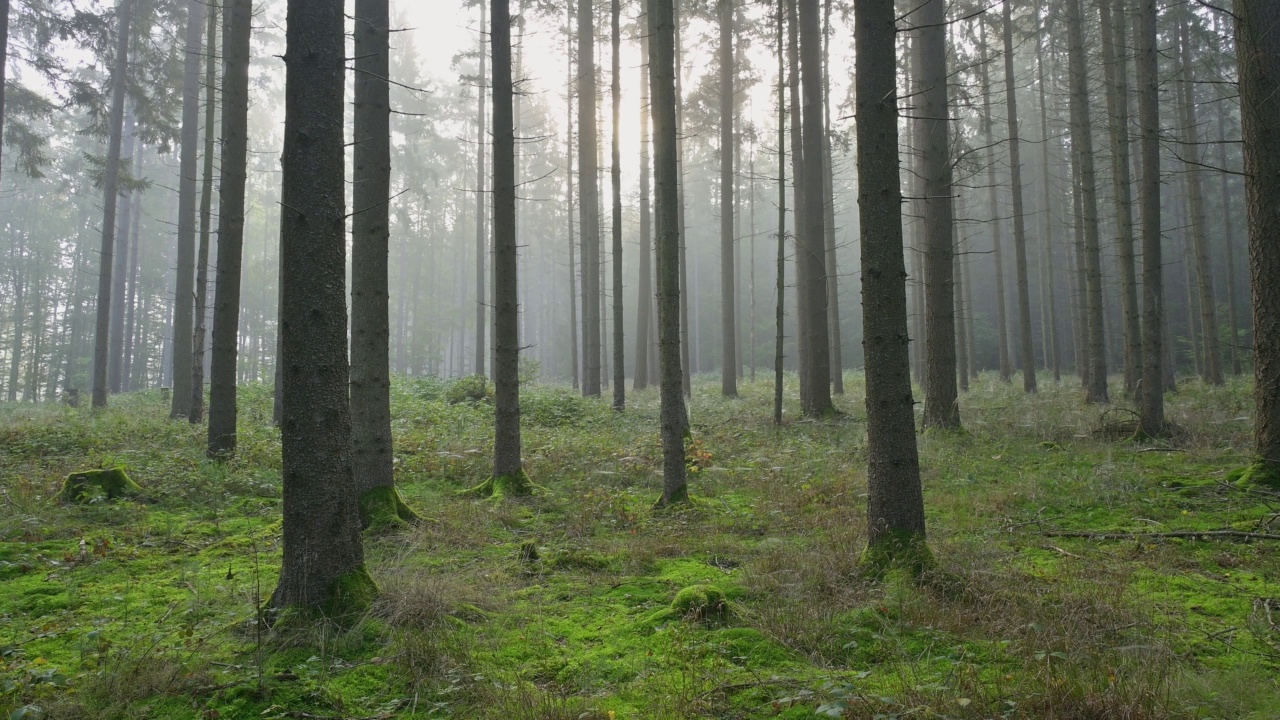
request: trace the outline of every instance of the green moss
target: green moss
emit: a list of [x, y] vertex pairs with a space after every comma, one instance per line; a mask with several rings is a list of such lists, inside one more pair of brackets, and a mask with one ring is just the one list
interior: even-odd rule
[[1280, 464], [1260, 460], [1229, 476], [1231, 480], [1241, 485], [1258, 485], [1273, 489], [1280, 489]]
[[714, 624], [726, 621], [731, 614], [730, 604], [723, 590], [714, 585], [702, 584], [684, 588], [677, 593], [671, 605], [671, 611], [684, 618], [708, 624]]
[[141, 487], [134, 482], [123, 469], [117, 468], [84, 471], [69, 474], [64, 481], [60, 495], [64, 502], [81, 502], [100, 493], [109, 499], [114, 499], [134, 495], [141, 492]]
[[879, 579], [895, 569], [905, 571], [914, 577], [919, 577], [936, 568], [936, 562], [927, 544], [923, 535], [903, 530], [891, 530], [878, 541], [869, 545], [864, 551], [860, 560], [860, 564], [867, 575]]
[[397, 530], [422, 519], [407, 505], [396, 487], [392, 485], [374, 488], [362, 494], [360, 498], [360, 514], [363, 527], [370, 532], [377, 533]]
[[481, 484], [463, 491], [464, 493], [481, 497], [501, 498], [506, 496], [525, 497], [534, 494], [536, 486], [532, 483], [524, 471], [521, 470], [513, 474], [491, 477]]
[[322, 610], [327, 617], [340, 618], [362, 612], [370, 607], [379, 593], [378, 586], [368, 572], [365, 566], [361, 566], [337, 578], [334, 582], [329, 601]]

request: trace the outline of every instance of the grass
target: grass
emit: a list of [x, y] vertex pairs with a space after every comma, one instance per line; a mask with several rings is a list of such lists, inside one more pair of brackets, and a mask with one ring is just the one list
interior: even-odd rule
[[[102, 414], [56, 406], [0, 405], [0, 711], [13, 718], [435, 718], [567, 719], [788, 718], [1270, 718], [1280, 716], [1280, 545], [1276, 542], [1142, 536], [1114, 540], [1044, 535], [1046, 531], [1152, 532], [1227, 529], [1279, 533], [1280, 494], [1227, 481], [1249, 458], [1251, 403], [1246, 383], [1216, 389], [1185, 381], [1168, 406], [1180, 432], [1170, 445], [1143, 445], [1116, 438], [1103, 427], [1117, 414], [1085, 405], [1077, 385], [1044, 383], [1035, 397], [986, 375], [960, 402], [967, 432], [920, 436], [931, 549], [944, 583], [916, 582], [902, 573], [868, 574], [858, 564], [865, 545], [865, 432], [861, 376], [849, 374], [838, 420], [803, 422], [790, 404], [785, 428], [771, 425], [771, 386], [745, 383], [740, 400], [723, 400], [713, 377], [694, 384], [691, 507], [653, 512], [661, 486], [656, 391], [633, 394], [624, 415], [561, 388], [529, 384], [523, 397], [526, 470], [539, 489], [532, 497], [490, 500], [462, 494], [490, 476], [491, 407], [485, 393], [433, 379], [399, 378], [392, 389], [397, 479], [403, 496], [425, 521], [366, 541], [368, 565], [382, 592], [368, 612], [344, 624], [292, 624], [269, 631], [257, 621], [279, 573], [280, 441], [270, 422], [270, 388], [242, 388], [239, 455], [223, 465], [203, 459], [204, 430], [171, 421], [157, 393], [122, 395]], [[56, 495], [69, 472], [122, 466], [143, 488], [139, 497], [63, 504]], [[717, 592], [715, 620], [671, 608], [682, 589], [709, 586]]]

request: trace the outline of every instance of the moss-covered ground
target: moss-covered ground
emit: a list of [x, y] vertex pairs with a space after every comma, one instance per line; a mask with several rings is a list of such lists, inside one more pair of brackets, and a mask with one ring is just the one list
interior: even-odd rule
[[[1187, 382], [1168, 404], [1180, 433], [1165, 444], [1134, 444], [1104, 427], [1124, 414], [1084, 405], [1078, 383], [1043, 383], [1036, 397], [986, 376], [960, 403], [967, 432], [921, 436], [930, 549], [944, 582], [860, 569], [865, 542], [865, 432], [860, 375], [849, 374], [838, 418], [827, 421], [770, 423], [771, 390], [763, 375], [736, 400], [721, 399], [714, 377], [695, 384], [690, 507], [653, 511], [660, 489], [657, 393], [633, 394], [623, 415], [563, 388], [529, 385], [523, 395], [526, 468], [539, 492], [525, 498], [480, 499], [461, 492], [490, 477], [491, 406], [440, 381], [402, 378], [393, 387], [398, 487], [424, 522], [368, 536], [365, 554], [381, 593], [368, 612], [343, 622], [258, 623], [280, 562], [280, 466], [269, 387], [242, 388], [238, 456], [222, 465], [204, 460], [204, 429], [170, 421], [157, 392], [114, 396], [110, 410], [0, 405], [0, 713], [16, 718], [422, 718], [567, 719], [784, 718], [1280, 718], [1280, 541], [1266, 539], [1141, 537], [1141, 533], [1226, 529], [1280, 535], [1280, 495], [1264, 486], [1230, 482], [1229, 473], [1249, 464], [1251, 402], [1246, 384], [1211, 389]], [[128, 498], [59, 502], [60, 484], [71, 471], [123, 467], [143, 490]], [[694, 586], [714, 586], [716, 611], [685, 614], [672, 600]], [[1119, 540], [1058, 535], [1101, 531], [1135, 533]]]

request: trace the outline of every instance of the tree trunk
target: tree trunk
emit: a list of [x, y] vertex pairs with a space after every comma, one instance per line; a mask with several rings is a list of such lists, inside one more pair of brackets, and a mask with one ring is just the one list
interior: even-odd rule
[[[5, 92], [7, 61], [8, 56], [7, 51], [9, 30], [9, 18], [10, 4], [9, 0], [0, 0], [0, 138], [4, 138]], [[3, 142], [0, 142], [0, 152], [2, 152]], [[0, 170], [4, 164], [0, 162]]]
[[1075, 157], [1079, 163], [1084, 230], [1084, 252], [1086, 287], [1086, 298], [1085, 302], [1089, 367], [1086, 401], [1092, 403], [1108, 403], [1107, 368], [1105, 349], [1101, 260], [1097, 207], [1097, 197], [1088, 91], [1088, 80], [1084, 44], [1083, 14], [1080, 0], [1068, 0], [1069, 62], [1071, 79], [1072, 143], [1078, 150]]
[[1157, 55], [1157, 0], [1138, 0], [1140, 41], [1137, 45], [1136, 69], [1139, 92], [1139, 113], [1138, 122], [1142, 163], [1140, 179], [1141, 186], [1142, 220], [1143, 363], [1140, 390], [1140, 423], [1144, 434], [1155, 437], [1164, 433], [1164, 353], [1163, 266], [1161, 240], [1160, 137], [1158, 60]]
[[990, 224], [993, 246], [996, 304], [996, 327], [998, 342], [1000, 380], [1009, 383], [1013, 372], [1009, 346], [1007, 300], [1003, 246], [1003, 221], [1000, 216], [998, 197], [998, 183], [996, 175], [996, 159], [993, 129], [994, 121], [991, 105], [992, 88], [989, 76], [989, 61], [985, 22], [979, 22], [980, 34], [979, 43], [982, 55], [979, 66], [983, 104], [983, 117], [982, 122], [987, 150], [986, 154]]
[[833, 167], [833, 151], [831, 138], [829, 45], [831, 34], [830, 30], [831, 0], [824, 0], [823, 11], [823, 86], [822, 97], [824, 129], [822, 137], [824, 235], [830, 356], [830, 374], [832, 382], [832, 392], [837, 395], [844, 395], [843, 368], [843, 354], [839, 305], [839, 276], [836, 249], [835, 202]]
[[217, 55], [215, 51], [219, 10], [218, 0], [209, 3], [206, 43], [205, 100], [205, 116], [203, 177], [200, 210], [199, 244], [196, 259], [196, 273], [193, 347], [191, 411], [188, 420], [193, 424], [201, 423], [204, 413], [204, 380], [208, 303], [208, 264], [212, 218], [212, 199], [214, 180], [214, 166], [213, 162], [217, 97], [215, 91], [216, 78], [215, 61]]
[[1241, 113], [1243, 131], [1251, 274], [1253, 282], [1254, 349], [1256, 411], [1256, 454], [1273, 480], [1280, 474], [1280, 285], [1274, 281], [1280, 274], [1280, 97], [1275, 90], [1280, 76], [1280, 5], [1274, 2], [1242, 2], [1234, 5], [1237, 16], [1236, 41], [1240, 83]]
[[[486, 373], [486, 320], [485, 273], [487, 233], [485, 178], [484, 173], [487, 117], [486, 113], [487, 69], [484, 47], [485, 39], [482, 31], [477, 61], [479, 68], [479, 83], [477, 87], [477, 121], [478, 127], [476, 157], [476, 238], [475, 271], [476, 285], [475, 346], [474, 375], [484, 377]], [[481, 0], [481, 10], [480, 27], [485, 27], [485, 3]]]
[[1221, 347], [1219, 340], [1215, 293], [1206, 228], [1208, 220], [1205, 209], [1201, 173], [1200, 135], [1197, 129], [1195, 107], [1195, 69], [1192, 63], [1189, 32], [1184, 14], [1180, 23], [1180, 63], [1184, 74], [1180, 96], [1183, 143], [1181, 151], [1184, 159], [1191, 215], [1191, 233], [1198, 281], [1199, 305], [1203, 344], [1202, 380], [1215, 386], [1224, 384]]
[[1010, 0], [1004, 0], [1003, 7], [1004, 66], [1007, 104], [1009, 148], [1013, 205], [1015, 260], [1015, 269], [1019, 308], [1019, 338], [1024, 389], [1029, 394], [1037, 391], [1031, 320], [1030, 294], [1028, 270], [1026, 231], [1025, 227], [1022, 170], [1020, 149], [1019, 126], [1014, 68], [1014, 50]]
[[206, 4], [206, 0], [189, 0], [184, 75], [177, 233], [177, 253], [174, 303], [172, 372], [173, 386], [170, 419], [187, 418], [191, 412], [192, 389], [194, 296], [197, 164], [199, 152], [200, 69], [203, 52], [203, 33]]
[[[132, 219], [132, 190], [117, 197], [118, 222], [117, 227], [118, 248], [113, 257], [111, 312], [109, 331], [110, 341], [108, 369], [110, 392], [114, 394], [119, 393], [124, 389], [123, 376], [124, 352], [124, 310], [129, 253], [129, 236]], [[122, 161], [128, 162], [130, 169], [135, 165], [134, 159], [137, 155], [135, 139], [135, 119], [131, 107], [126, 111], [122, 142]]]
[[1126, 396], [1133, 397], [1141, 374], [1141, 334], [1135, 260], [1129, 151], [1128, 72], [1125, 51], [1117, 49], [1116, 40], [1127, 41], [1127, 13], [1126, 0], [1117, 0], [1114, 14], [1109, 0], [1100, 0], [1099, 7], [1101, 21], [1102, 47], [1107, 90], [1107, 101], [1113, 171], [1113, 193], [1115, 197], [1118, 252], [1124, 334], [1124, 387]]
[[917, 549], [925, 538], [925, 517], [916, 441], [909, 358], [899, 159], [894, 3], [890, 0], [858, 0], [855, 11], [857, 134], [866, 383], [868, 482], [868, 556], [887, 554], [889, 560]]
[[116, 225], [116, 211], [122, 138], [122, 127], [127, 80], [129, 38], [131, 29], [132, 0], [120, 0], [117, 9], [117, 43], [114, 69], [112, 75], [112, 101], [108, 120], [109, 140], [104, 186], [102, 241], [99, 256], [100, 264], [94, 342], [92, 405], [96, 407], [106, 407], [108, 391], [108, 351], [113, 259]]
[[[135, 343], [135, 333], [137, 322], [138, 285], [140, 229], [141, 221], [140, 194], [135, 192], [132, 202], [133, 227], [131, 240], [129, 244], [130, 252], [128, 267], [125, 328], [124, 329], [125, 340], [122, 372], [125, 391], [137, 389], [140, 385], [135, 376], [135, 352], [140, 343]], [[141, 176], [141, 155], [137, 154], [135, 158], [133, 174], [135, 178]]]
[[573, 140], [574, 122], [573, 44], [575, 36], [571, 29], [573, 24], [575, 7], [573, 0], [569, 0], [566, 5], [566, 62], [567, 66], [566, 101], [566, 210], [569, 265], [569, 289], [571, 377], [574, 389], [580, 388], [580, 353], [578, 333], [578, 316], [577, 271], [575, 261], [575, 247], [573, 227], [574, 202], [573, 179], [574, 144]]
[[24, 300], [26, 283], [21, 270], [27, 264], [23, 260], [23, 247], [21, 241], [14, 246], [12, 267], [14, 292], [13, 296], [14, 308], [13, 320], [14, 330], [10, 359], [10, 366], [7, 387], [7, 401], [11, 403], [17, 402], [20, 370], [23, 346], [26, 310]]
[[661, 432], [663, 451], [663, 493], [657, 504], [662, 506], [688, 501], [684, 447], [688, 423], [684, 405], [680, 357], [679, 290], [679, 249], [680, 245], [675, 74], [675, 22], [673, 0], [648, 0], [651, 52], [650, 84], [653, 116], [658, 260], [658, 301], [661, 373]]
[[648, 69], [649, 60], [648, 39], [647, 34], [641, 33], [639, 40], [641, 55], [640, 167], [640, 221], [639, 233], [637, 311], [633, 386], [635, 390], [647, 389], [651, 369], [649, 365], [650, 351], [652, 344], [652, 318], [651, 313], [653, 297], [650, 189], [651, 184], [650, 167], [650, 153]]
[[789, 138], [793, 184], [793, 229], [792, 236], [795, 255], [794, 266], [794, 291], [796, 303], [795, 343], [797, 354], [795, 365], [799, 380], [799, 392], [802, 409], [808, 407], [807, 357], [809, 350], [809, 336], [803, 331], [808, 311], [807, 274], [808, 264], [800, 259], [805, 225], [805, 210], [804, 195], [805, 187], [803, 125], [801, 117], [799, 43], [797, 0], [787, 0], [788, 48], [788, 112], [791, 123]]
[[622, 255], [623, 251], [622, 228], [620, 124], [621, 116], [620, 8], [618, 0], [611, 0], [611, 34], [612, 50], [611, 63], [612, 134], [611, 145], [612, 237], [613, 331], [613, 409], [619, 412], [625, 410], [625, 365]]
[[947, 90], [946, 6], [943, 0], [926, 0], [909, 20], [917, 27], [914, 67], [921, 73], [916, 79], [921, 106], [917, 121], [923, 192], [925, 252], [924, 262], [926, 355], [924, 423], [926, 427], [960, 428], [960, 415], [957, 401], [955, 315], [953, 302], [952, 173], [950, 142], [949, 104]]
[[289, 0], [287, 19], [285, 146], [282, 158], [282, 303], [281, 314], [284, 415], [281, 429], [283, 470], [283, 557], [279, 582], [269, 604], [275, 608], [296, 605], [321, 608], [336, 615], [364, 606], [377, 590], [365, 570], [350, 445], [351, 434], [345, 284], [344, 134], [342, 125], [345, 70], [343, 3], [339, 0]]
[[1057, 303], [1054, 280], [1055, 274], [1051, 188], [1050, 162], [1048, 125], [1043, 50], [1043, 38], [1047, 29], [1036, 32], [1037, 69], [1039, 108], [1041, 128], [1042, 210], [1043, 222], [1040, 267], [1043, 349], [1046, 359], [1046, 364], [1052, 368], [1055, 383], [1061, 381], [1061, 352], [1059, 344], [1059, 333]]
[[805, 163], [804, 226], [797, 260], [806, 266], [806, 283], [800, 287], [808, 302], [801, 333], [809, 337], [809, 352], [806, 357], [808, 393], [805, 414], [814, 418], [832, 413], [829, 322], [828, 317], [828, 290], [823, 203], [823, 121], [821, 35], [818, 0], [799, 0], [799, 18], [803, 137]]
[[[959, 230], [953, 228], [954, 244], [957, 250], [953, 260], [953, 299], [955, 307], [955, 325], [957, 352], [957, 376], [959, 389], [963, 392], [969, 392], [969, 379], [970, 358], [967, 343], [965, 318], [971, 312], [964, 300], [964, 291], [967, 285], [963, 278], [963, 272], [961, 263], [962, 253], [962, 246]], [[963, 208], [958, 211], [963, 213]]]
[[577, 74], [579, 147], [578, 169], [581, 246], [580, 258], [581, 270], [583, 361], [582, 392], [584, 396], [597, 397], [601, 394], [601, 314], [599, 198], [597, 155], [598, 151], [596, 77], [593, 2], [580, 0], [578, 8], [578, 70]]
[[785, 295], [786, 195], [787, 90], [788, 82], [785, 60], [784, 16], [786, 0], [778, 0], [777, 34], [778, 78], [778, 217], [776, 255], [776, 289], [774, 379], [774, 423], [781, 426], [783, 418], [783, 387]]
[[[1230, 173], [1223, 171], [1220, 175], [1220, 190], [1223, 226], [1222, 240], [1225, 254], [1225, 269], [1230, 331], [1230, 339], [1229, 349], [1232, 365], [1231, 374], [1238, 377], [1243, 373], [1240, 348], [1240, 316], [1236, 275], [1234, 218], [1231, 206], [1233, 196], [1230, 191], [1229, 185]], [[1220, 168], [1227, 169], [1227, 142], [1226, 135], [1225, 102], [1221, 100], [1216, 103], [1218, 138], [1218, 163]], [[1215, 36], [1217, 27], [1217, 16], [1215, 16]]]
[[736, 327], [735, 300], [734, 192], [733, 105], [735, 91], [733, 34], [734, 30], [734, 3], [730, 0], [718, 0], [719, 50], [719, 163], [720, 175], [719, 209], [720, 219], [720, 263], [722, 335], [721, 358], [722, 394], [727, 397], [737, 397]]
[[[683, 57], [680, 18], [680, 7], [682, 0], [672, 0], [672, 18], [674, 38], [674, 52], [675, 72], [674, 76], [677, 155], [677, 194], [679, 206], [677, 211], [679, 246], [680, 345], [683, 395], [691, 401], [693, 364], [691, 358], [692, 345], [689, 306], [692, 295], [689, 280], [686, 225], [685, 218], [685, 162], [683, 112], [684, 107], [682, 81], [683, 71]], [[687, 433], [688, 418], [686, 414], [685, 419]]]

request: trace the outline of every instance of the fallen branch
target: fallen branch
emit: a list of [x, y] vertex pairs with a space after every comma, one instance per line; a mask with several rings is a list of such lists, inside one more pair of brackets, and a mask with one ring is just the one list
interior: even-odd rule
[[1255, 540], [1280, 540], [1280, 534], [1261, 533], [1233, 530], [1209, 530], [1205, 531], [1132, 532], [1065, 531], [1042, 531], [1042, 535], [1048, 537], [1062, 537], [1083, 538], [1104, 540], [1115, 539], [1170, 538], [1229, 538]]

